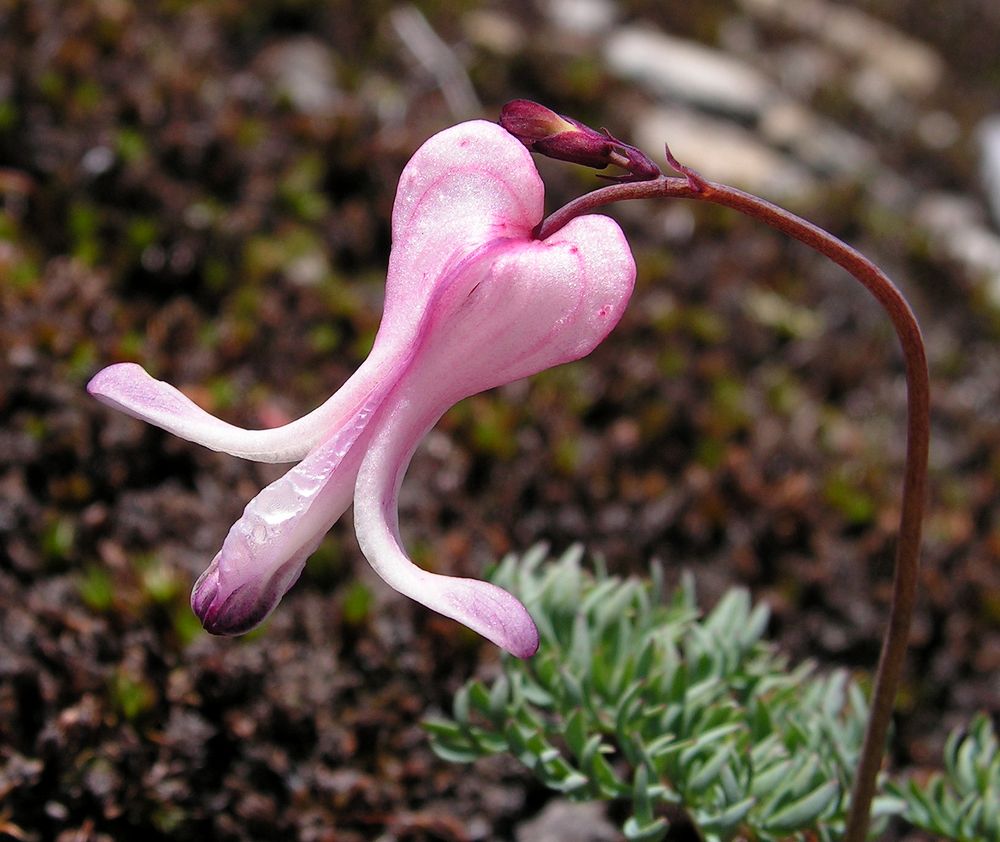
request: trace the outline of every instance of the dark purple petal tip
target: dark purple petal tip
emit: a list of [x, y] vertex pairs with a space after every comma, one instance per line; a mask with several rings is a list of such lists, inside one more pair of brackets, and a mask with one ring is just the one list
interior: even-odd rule
[[297, 558], [280, 568], [270, 577], [263, 576], [244, 582], [228, 593], [223, 592], [220, 581], [220, 570], [217, 558], [198, 579], [192, 590], [191, 607], [208, 633], [223, 636], [234, 636], [243, 634], [260, 625], [274, 609], [301, 572], [301, 564]]

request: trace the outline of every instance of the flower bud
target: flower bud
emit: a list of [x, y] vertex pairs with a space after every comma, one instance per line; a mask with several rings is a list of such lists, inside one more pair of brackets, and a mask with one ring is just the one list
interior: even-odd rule
[[530, 150], [551, 158], [579, 164], [601, 170], [612, 163], [628, 171], [629, 175], [607, 178], [620, 182], [650, 180], [662, 174], [655, 163], [639, 150], [617, 139], [605, 130], [600, 132], [572, 118], [560, 115], [544, 106], [529, 100], [513, 100], [503, 107], [499, 122], [502, 127], [517, 138]]

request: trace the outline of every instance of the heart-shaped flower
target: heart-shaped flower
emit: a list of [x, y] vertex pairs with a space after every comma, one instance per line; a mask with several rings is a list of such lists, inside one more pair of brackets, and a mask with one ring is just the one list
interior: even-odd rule
[[269, 462], [302, 461], [254, 497], [193, 589], [191, 604], [208, 631], [220, 634], [240, 634], [260, 623], [297, 579], [309, 555], [353, 500], [358, 544], [375, 570], [392, 588], [466, 625], [517, 656], [528, 657], [537, 649], [538, 633], [526, 609], [509, 593], [487, 582], [430, 573], [413, 564], [402, 549], [398, 530], [397, 497], [403, 475], [420, 440], [448, 408], [463, 398], [588, 354], [619, 321], [634, 284], [635, 265], [618, 224], [603, 216], [578, 217], [543, 242], [532, 236], [543, 214], [543, 186], [526, 147], [498, 125], [478, 120], [456, 126], [429, 139], [416, 153], [401, 176], [393, 212], [393, 236], [383, 317], [371, 354], [353, 376], [319, 408], [286, 426], [268, 430], [244, 430], [209, 415], [170, 385], [154, 379], [135, 363], [121, 363], [100, 371], [87, 386], [91, 394], [107, 404], [199, 444], [241, 457]]

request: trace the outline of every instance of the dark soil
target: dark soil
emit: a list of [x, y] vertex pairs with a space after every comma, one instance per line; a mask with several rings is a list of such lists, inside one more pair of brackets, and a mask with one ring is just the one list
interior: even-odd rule
[[[0, 671], [0, 840], [505, 840], [550, 797], [509, 759], [458, 768], [433, 757], [418, 722], [499, 655], [475, 636], [392, 593], [368, 571], [345, 516], [265, 628], [237, 640], [205, 635], [187, 605], [188, 590], [248, 500], [281, 470], [205, 451], [98, 405], [83, 388], [96, 369], [133, 359], [234, 424], [268, 427], [303, 413], [324, 399], [362, 360], [378, 323], [395, 182], [408, 157], [427, 136], [458, 120], [388, 25], [388, 3], [0, 0]], [[774, 607], [773, 635], [791, 655], [869, 673], [876, 659], [890, 592], [905, 407], [899, 353], [883, 315], [842, 273], [800, 247], [727, 212], [694, 207], [694, 234], [664, 238], [663, 217], [643, 207], [618, 211], [641, 267], [636, 294], [620, 327], [589, 359], [466, 401], [446, 415], [415, 459], [402, 492], [401, 525], [415, 561], [439, 571], [480, 576], [491, 561], [545, 539], [557, 550], [581, 541], [619, 573], [641, 573], [656, 556], [674, 576], [691, 568], [707, 605], [732, 584], [745, 584]], [[922, 588], [891, 757], [897, 769], [936, 766], [945, 734], [980, 709], [1000, 710], [1000, 314], [960, 267], [936, 255], [908, 217], [875, 206], [864, 184], [839, 181], [798, 209], [863, 250], [897, 279], [926, 329], [934, 384], [931, 511], [927, 522]], [[913, 142], [912, 127], [869, 126], [831, 92], [814, 105], [862, 134], [913, 188], [979, 195], [971, 131], [1000, 85], [1000, 18], [993, 3], [878, 0], [868, 10], [933, 45], [948, 61], [947, 85], [921, 107], [952, 112], [964, 139], [937, 156]], [[465, 62], [489, 118], [512, 96], [529, 96], [624, 135], [641, 97], [568, 41], [553, 37], [531, 3], [507, 9], [523, 40], [511, 55], [462, 42], [477, 2], [422, 5], [430, 22]], [[290, 45], [309, 37], [332, 50], [338, 75], [335, 101], [306, 112], [275, 82]], [[739, 15], [729, 3], [633, 4], [625, 16], [657, 21], [670, 32], [713, 42]], [[591, 175], [544, 161], [551, 208], [597, 183]], [[789, 302], [784, 326], [758, 317], [761, 294]], [[793, 36], [777, 27], [765, 35], [779, 45]]]

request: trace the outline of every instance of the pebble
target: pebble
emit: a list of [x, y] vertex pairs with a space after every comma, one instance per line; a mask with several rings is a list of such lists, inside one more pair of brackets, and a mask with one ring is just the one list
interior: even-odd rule
[[1000, 113], [989, 117], [980, 123], [977, 133], [980, 149], [980, 169], [983, 188], [992, 213], [995, 224], [1000, 228]]
[[549, 802], [546, 806], [536, 817], [519, 825], [516, 831], [517, 842], [616, 842], [621, 838], [621, 834], [604, 814], [604, 805], [599, 802], [575, 803], [559, 799]]
[[926, 229], [930, 237], [932, 247], [939, 253], [961, 264], [973, 280], [984, 284], [987, 299], [993, 307], [1000, 308], [1000, 237], [982, 222], [980, 207], [976, 202], [959, 195], [940, 192], [926, 195], [918, 204], [915, 213], [915, 220]]
[[465, 36], [470, 43], [501, 56], [513, 57], [525, 49], [526, 35], [522, 26], [516, 19], [500, 11], [494, 10], [476, 10], [462, 17], [462, 25]]
[[608, 31], [614, 24], [618, 15], [618, 7], [609, 0], [550, 0], [545, 5], [545, 13], [556, 27], [566, 32], [587, 37], [593, 37]]
[[286, 99], [299, 113], [316, 118], [335, 116], [343, 97], [337, 86], [333, 51], [325, 44], [316, 38], [304, 36], [287, 39], [266, 49], [261, 58], [264, 74], [270, 77], [272, 90], [277, 95]]
[[648, 27], [629, 26], [618, 29], [609, 39], [605, 47], [605, 59], [612, 73], [636, 82], [651, 94], [667, 101], [691, 103], [707, 109], [746, 118], [753, 118], [760, 114], [774, 95], [774, 88], [764, 76], [751, 66], [720, 51], [697, 43], [674, 37]]
[[940, 82], [944, 71], [944, 63], [941, 57], [929, 46], [906, 35], [875, 17], [857, 9], [825, 0], [740, 0], [740, 6], [753, 15], [788, 26], [827, 45], [878, 72], [897, 93], [907, 96], [923, 97], [933, 92]]
[[787, 199], [805, 194], [816, 186], [815, 180], [806, 168], [787, 155], [773, 149], [758, 139], [754, 133], [730, 122], [679, 108], [652, 108], [643, 113], [636, 122], [632, 134], [640, 148], [651, 151], [663, 148], [664, 143], [668, 143], [672, 152], [680, 162], [697, 170], [706, 178], [739, 187], [767, 197]]
[[777, 147], [788, 150], [799, 160], [818, 173], [825, 175], [838, 175], [856, 173], [872, 168], [876, 163], [876, 154], [869, 144], [829, 121], [817, 116], [804, 107], [789, 99], [775, 103], [765, 111], [759, 124], [759, 131], [764, 138]]

